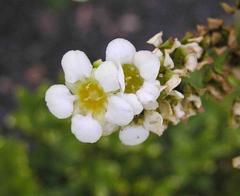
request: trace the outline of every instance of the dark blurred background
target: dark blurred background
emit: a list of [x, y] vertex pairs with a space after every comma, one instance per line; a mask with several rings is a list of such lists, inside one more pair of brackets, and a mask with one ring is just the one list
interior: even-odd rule
[[231, 17], [225, 14], [219, 6], [220, 0], [80, 0], [76, 1], [64, 0], [0, 0], [0, 150], [0, 196], [11, 195], [28, 196], [42, 195], [47, 196], [104, 195], [185, 195], [190, 196], [207, 195], [240, 196], [240, 172], [232, 167], [231, 159], [240, 153], [240, 131], [229, 128], [227, 120], [231, 102], [228, 98], [219, 105], [216, 101], [203, 98], [205, 112], [177, 126], [172, 126], [159, 138], [153, 134], [144, 144], [131, 148], [124, 146], [119, 142], [117, 133], [103, 139], [95, 145], [82, 144], [76, 140], [70, 131], [69, 119], [65, 121], [57, 120], [48, 112], [44, 102], [44, 93], [50, 85], [61, 81], [62, 73], [60, 62], [63, 54], [70, 49], [77, 49], [85, 51], [92, 61], [105, 56], [105, 49], [108, 42], [117, 37], [127, 38], [136, 45], [137, 49], [152, 48], [145, 43], [151, 36], [160, 31], [164, 31], [164, 37], [175, 36], [180, 38], [188, 31], [194, 31], [197, 24], [204, 24], [207, 17], [217, 17], [224, 18], [226, 22], [231, 22]]

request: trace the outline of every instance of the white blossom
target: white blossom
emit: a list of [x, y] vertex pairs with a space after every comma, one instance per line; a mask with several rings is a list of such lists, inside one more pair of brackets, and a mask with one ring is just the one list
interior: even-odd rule
[[163, 42], [162, 35], [163, 37], [163, 32], [160, 32], [158, 33], [148, 40], [147, 43], [150, 44], [154, 45], [155, 47], [159, 47]]
[[148, 130], [158, 135], [159, 136], [161, 136], [162, 135], [164, 130], [165, 130], [165, 128], [163, 124], [163, 119], [160, 113], [159, 113], [155, 111], [146, 111], [144, 114], [144, 122], [143, 124], [146, 129], [147, 130]]
[[133, 110], [130, 104], [121, 97], [116, 94], [120, 91], [121, 85], [119, 79], [119, 70], [113, 62], [109, 61], [103, 62], [95, 69], [93, 69], [92, 64], [84, 52], [80, 51], [69, 51], [62, 57], [62, 65], [66, 81], [66, 85], [53, 85], [46, 91], [45, 100], [50, 112], [58, 118], [69, 118], [72, 114], [72, 124], [71, 129], [76, 138], [82, 142], [91, 143], [95, 142], [103, 135], [103, 126], [106, 127], [106, 123], [113, 123], [115, 126], [120, 125], [122, 126], [127, 125], [132, 121], [134, 114]]
[[[136, 52], [136, 50], [132, 43], [122, 38], [118, 38], [111, 41], [108, 45], [106, 51], [106, 61], [112, 61], [119, 66], [119, 73], [124, 73], [119, 76], [123, 94], [131, 94], [136, 95], [138, 100], [142, 105], [144, 109], [149, 109], [148, 104], [153, 105], [153, 102], [156, 106], [156, 100], [160, 94], [161, 88], [159, 81], [157, 79], [158, 73], [159, 75], [161, 57], [149, 51], [145, 50], [140, 51]], [[138, 105], [137, 101], [134, 102]], [[138, 108], [140, 112], [140, 107], [138, 107]], [[148, 86], [148, 88], [145, 87]]]

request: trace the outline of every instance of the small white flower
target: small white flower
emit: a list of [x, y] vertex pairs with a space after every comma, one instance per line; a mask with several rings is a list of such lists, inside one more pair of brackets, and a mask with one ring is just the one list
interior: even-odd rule
[[159, 58], [160, 59], [164, 58], [163, 57], [163, 53], [159, 48], [155, 48], [152, 52], [152, 53], [157, 55]]
[[137, 145], [142, 143], [147, 139], [149, 135], [149, 131], [144, 128], [143, 126], [136, 125], [133, 125], [126, 127], [122, 130], [119, 133], [119, 138], [122, 143], [126, 145], [132, 146]]
[[202, 56], [203, 52], [203, 48], [199, 46], [199, 44], [195, 42], [194, 42], [181, 46], [186, 49], [188, 53], [191, 53], [196, 55], [197, 59], [198, 59]]
[[[119, 66], [119, 71], [120, 75], [119, 78], [121, 86], [122, 92], [125, 94], [132, 94], [137, 96], [138, 102], [134, 97], [136, 105], [138, 105], [138, 111], [134, 111], [136, 115], [139, 111], [140, 113], [140, 108], [138, 104], [139, 100], [145, 109], [149, 108], [148, 104], [154, 105], [153, 104], [159, 96], [161, 90], [159, 81], [156, 80], [159, 72], [160, 66], [160, 57], [153, 53], [149, 51], [144, 50], [136, 52], [135, 47], [128, 41], [124, 39], [118, 38], [111, 41], [108, 45], [106, 51], [106, 61], [112, 61]], [[146, 88], [147, 85], [150, 88]], [[132, 103], [133, 99], [130, 103]]]
[[[184, 67], [189, 71], [191, 72], [197, 69], [198, 63], [198, 59], [202, 56], [203, 50], [199, 45], [199, 44], [195, 42], [189, 43], [184, 45], [180, 43], [176, 38], [171, 48], [169, 49], [165, 49], [164, 51], [164, 55], [163, 66], [164, 66], [170, 69], [173, 69], [175, 66]], [[175, 57], [176, 59], [173, 58]]]
[[183, 107], [181, 103], [179, 103], [173, 107], [173, 112], [174, 110], [175, 116], [178, 118], [176, 119], [180, 119], [184, 117], [185, 113], [183, 109]]
[[194, 42], [199, 43], [203, 40], [203, 36], [199, 36], [201, 37], [196, 37], [188, 39], [188, 42]]
[[167, 53], [171, 54], [173, 52], [178, 48], [181, 47], [182, 44], [181, 43], [177, 38], [175, 38], [173, 43], [170, 49], [166, 49]]
[[148, 40], [147, 43], [150, 44], [154, 45], [155, 47], [159, 47], [163, 42], [162, 35], [163, 37], [163, 32], [160, 32], [158, 33]]
[[123, 126], [128, 124], [133, 120], [134, 112], [130, 104], [127, 103], [121, 96], [117, 96], [116, 93], [120, 91], [121, 85], [119, 81], [119, 70], [114, 63], [106, 61], [102, 63], [95, 69], [93, 69], [92, 65], [85, 53], [80, 51], [69, 51], [63, 56], [62, 65], [65, 75], [66, 85], [53, 85], [47, 90], [45, 98], [48, 108], [52, 114], [59, 118], [67, 118], [73, 115], [71, 129], [77, 139], [83, 142], [90, 143], [96, 142], [100, 138], [104, 131], [103, 131], [102, 126], [106, 126], [106, 123], [110, 123]]
[[176, 90], [174, 90], [170, 92], [169, 95], [177, 99], [178, 100], [182, 100], [184, 97], [184, 95], [180, 92]]
[[165, 52], [164, 58], [165, 56], [164, 60], [163, 65], [168, 68], [171, 69], [175, 68], [174, 67], [174, 63], [171, 57], [170, 56], [170, 55], [166, 49]]
[[[148, 81], [144, 82], [144, 83], [141, 89], [139, 89], [136, 93], [139, 99], [143, 105], [145, 109], [149, 109], [153, 110], [157, 108], [158, 106], [157, 101], [156, 101], [160, 94], [162, 89], [159, 81], [156, 80], [152, 82]], [[154, 105], [156, 106], [156, 108], [148, 107]]]
[[164, 51], [164, 55], [163, 66], [169, 68], [169, 69], [173, 69], [175, 65], [174, 64], [173, 60], [170, 55], [178, 48], [181, 47], [181, 43], [177, 38], [175, 39], [174, 39], [173, 43], [171, 47], [172, 48], [166, 49]]
[[176, 74], [174, 74], [165, 84], [167, 93], [169, 93], [178, 86], [181, 82], [181, 78]]
[[[195, 107], [198, 109], [202, 106], [202, 102], [200, 97], [196, 95], [192, 94], [186, 98], [188, 100], [186, 101], [193, 102]], [[240, 115], [240, 110], [239, 113]]]
[[185, 66], [188, 71], [192, 72], [197, 69], [198, 64], [198, 60], [196, 55], [194, 54], [190, 54], [186, 56], [186, 59]]
[[146, 111], [144, 114], [144, 122], [143, 124], [146, 129], [147, 130], [148, 130], [158, 135], [159, 136], [161, 136], [162, 135], [164, 130], [165, 130], [165, 126], [163, 124], [163, 119], [160, 113], [159, 113], [155, 111]]

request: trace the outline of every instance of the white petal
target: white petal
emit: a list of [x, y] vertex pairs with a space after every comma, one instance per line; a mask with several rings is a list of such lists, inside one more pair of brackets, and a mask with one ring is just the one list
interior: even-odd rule
[[158, 102], [156, 101], [152, 101], [144, 105], [144, 109], [147, 110], [156, 110], [159, 106]]
[[125, 64], [131, 64], [133, 61], [134, 54], [136, 53], [136, 50], [132, 43], [125, 39], [119, 38], [112, 40], [108, 45], [106, 49], [106, 60], [108, 61], [112, 61], [116, 63]]
[[197, 58], [200, 58], [201, 57], [203, 52], [203, 48], [198, 45], [200, 44], [196, 43], [190, 43], [185, 45], [182, 47], [186, 48], [189, 53], [193, 53], [196, 54]]
[[158, 33], [148, 40], [147, 43], [150, 44], [154, 45], [155, 47], [159, 47], [162, 43], [163, 42], [162, 35], [163, 37], [163, 32], [160, 32]]
[[143, 109], [143, 106], [142, 105], [135, 94], [123, 94], [122, 96], [124, 100], [126, 100], [129, 105], [130, 103], [131, 108], [132, 107], [134, 114], [135, 115], [137, 115], [141, 113]]
[[162, 117], [158, 112], [154, 111], [148, 111], [144, 113], [144, 127], [148, 130], [160, 136], [161, 136], [164, 130], [163, 122], [163, 118]]
[[68, 118], [72, 114], [73, 110], [73, 103], [75, 98], [73, 96], [65, 85], [53, 85], [46, 91], [45, 98], [46, 103], [50, 112], [55, 116], [60, 119]]
[[174, 42], [171, 48], [172, 49], [167, 49], [168, 53], [170, 54], [175, 51], [175, 49], [179, 48], [181, 46], [181, 42], [176, 38], [175, 37]]
[[102, 86], [104, 88], [105, 92], [110, 92], [118, 90], [120, 88], [119, 79], [119, 72], [116, 66], [116, 65], [112, 64], [114, 63], [110, 61], [105, 61], [96, 69], [94, 73], [95, 77], [99, 82]]
[[183, 109], [183, 107], [181, 103], [178, 103], [177, 105], [173, 107], [174, 112], [177, 118], [180, 119], [183, 117], [184, 117], [185, 113]]
[[148, 131], [142, 126], [129, 126], [123, 129], [123, 130], [119, 132], [119, 138], [120, 140], [123, 144], [131, 146], [140, 144], [144, 142], [148, 137], [149, 135], [149, 131]]
[[111, 96], [108, 100], [107, 112], [106, 112], [105, 116], [107, 121], [117, 125], [122, 126], [129, 124], [133, 119], [134, 115], [132, 107], [122, 98], [118, 96]]
[[85, 53], [81, 51], [75, 50], [77, 51], [70, 51], [66, 53], [63, 57], [61, 62], [64, 72], [65, 76], [65, 80], [70, 83], [74, 83], [79, 80], [83, 79], [85, 77], [89, 77], [91, 73], [92, 69], [92, 67], [91, 63]]
[[139, 51], [135, 54], [134, 59], [134, 65], [139, 68], [140, 74], [145, 80], [154, 80], [156, 79], [159, 72], [160, 66], [160, 60], [158, 56], [149, 51], [145, 50], [141, 51]]
[[163, 52], [158, 48], [156, 48], [152, 51], [153, 53], [153, 54], [157, 55], [159, 57], [160, 61], [160, 63], [163, 56]]
[[99, 140], [102, 135], [102, 129], [99, 123], [89, 115], [90, 116], [83, 116], [78, 114], [78, 115], [73, 116], [72, 120], [71, 129], [72, 132], [76, 137], [79, 141], [86, 143], [94, 143]]
[[[198, 109], [202, 106], [202, 102], [200, 97], [196, 95], [192, 94], [191, 95], [187, 97], [187, 100], [194, 103], [194, 104]], [[240, 114], [240, 109], [239, 112]]]
[[188, 42], [195, 42], [200, 43], [203, 39], [203, 37], [201, 35], [200, 37], [196, 37], [188, 39]]
[[195, 54], [191, 54], [187, 55], [186, 59], [186, 63], [185, 65], [186, 69], [190, 71], [190, 72], [194, 72], [192, 71], [196, 70], [197, 66], [198, 66], [198, 62], [197, 57]]
[[169, 93], [181, 83], [181, 78], [176, 74], [174, 75], [167, 81], [165, 85], [167, 86], [166, 91]]
[[108, 122], [104, 122], [103, 126], [102, 127], [103, 132], [103, 136], [107, 136], [111, 134], [119, 129], [119, 126], [116, 125]]
[[169, 94], [169, 95], [174, 97], [178, 100], [180, 100], [184, 98], [184, 95], [178, 91], [176, 90], [172, 90]]
[[143, 85], [136, 93], [138, 97], [138, 98], [143, 105], [143, 106], [156, 101], [160, 94], [161, 90], [160, 82], [156, 80], [152, 82], [146, 81], [145, 81]]
[[118, 67], [119, 73], [118, 78], [120, 86], [121, 92], [124, 92], [125, 90], [125, 79], [123, 70], [122, 66], [118, 63]]
[[168, 52], [165, 50], [164, 62], [163, 63], [164, 67], [166, 67], [172, 69], [174, 68], [174, 63]]

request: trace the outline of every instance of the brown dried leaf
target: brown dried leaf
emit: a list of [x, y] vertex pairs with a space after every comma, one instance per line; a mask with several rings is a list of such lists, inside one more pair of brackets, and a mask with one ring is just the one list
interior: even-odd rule
[[207, 85], [206, 89], [214, 98], [218, 100], [222, 100], [224, 97], [222, 93], [215, 87], [211, 85]]
[[224, 22], [222, 19], [212, 18], [208, 18], [207, 20], [209, 29], [214, 30], [221, 28], [223, 26]]
[[213, 32], [211, 36], [211, 43], [214, 45], [218, 44], [222, 39], [222, 37], [221, 33], [217, 32]]
[[228, 4], [224, 2], [223, 3], [222, 1], [221, 6], [224, 10], [226, 13], [233, 14], [235, 13], [236, 9], [235, 7], [231, 6]]
[[200, 36], [203, 36], [207, 34], [208, 32], [208, 30], [206, 26], [202, 25], [197, 25], [197, 31]]
[[226, 52], [227, 48], [226, 46], [219, 48], [215, 47], [217, 48], [214, 48], [214, 52], [215, 51], [217, 55], [222, 55]]
[[235, 49], [238, 48], [237, 34], [235, 30], [236, 29], [231, 28], [229, 31], [228, 44], [228, 45], [231, 49]]
[[240, 80], [240, 68], [234, 67], [236, 68], [232, 68], [232, 72], [234, 76], [235, 78], [236, 76], [236, 79]]

